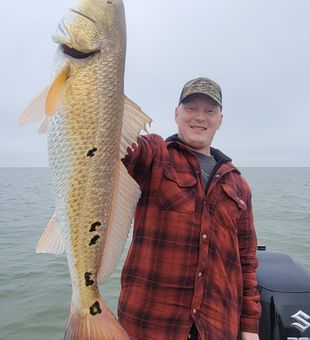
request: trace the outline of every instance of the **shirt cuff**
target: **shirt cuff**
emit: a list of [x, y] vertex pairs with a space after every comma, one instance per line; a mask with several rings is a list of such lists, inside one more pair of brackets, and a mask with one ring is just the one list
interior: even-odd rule
[[240, 324], [240, 332], [244, 332], [257, 333], [259, 332], [259, 319], [251, 318], [241, 317]]

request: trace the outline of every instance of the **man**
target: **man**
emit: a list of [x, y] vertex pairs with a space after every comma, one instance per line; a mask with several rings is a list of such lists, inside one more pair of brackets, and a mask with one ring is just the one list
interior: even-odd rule
[[140, 137], [136, 148], [123, 159], [128, 171], [140, 185], [142, 193], [136, 209], [133, 238], [122, 274], [122, 286], [118, 308], [119, 319], [132, 340], [166, 340], [171, 339], [231, 340], [236, 339], [240, 330], [243, 340], [257, 340], [258, 324], [260, 313], [259, 295], [256, 286], [256, 239], [251, 202], [251, 192], [247, 184], [229, 158], [220, 151], [211, 147], [212, 140], [222, 121], [222, 93], [219, 85], [208, 78], [200, 78], [189, 81], [183, 88], [175, 115], [175, 120], [178, 126], [178, 134], [170, 137], [165, 141], [157, 135], [149, 135]]

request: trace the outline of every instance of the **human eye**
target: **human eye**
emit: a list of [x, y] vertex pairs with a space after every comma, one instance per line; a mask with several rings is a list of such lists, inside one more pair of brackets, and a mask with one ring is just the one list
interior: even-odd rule
[[215, 116], [217, 114], [217, 110], [212, 108], [208, 109], [210, 110], [207, 110], [207, 114], [211, 116]]
[[195, 111], [195, 106], [191, 104], [187, 104], [186, 106], [186, 110], [191, 111]]

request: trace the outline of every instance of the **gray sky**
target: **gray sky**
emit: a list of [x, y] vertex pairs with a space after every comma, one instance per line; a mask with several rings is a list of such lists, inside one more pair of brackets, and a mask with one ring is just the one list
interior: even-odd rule
[[[193, 0], [189, 1], [173, 0], [124, 0], [127, 20], [127, 53], [125, 83], [126, 94], [154, 119], [151, 131], [166, 137], [175, 132], [174, 112], [182, 86], [187, 80], [200, 76], [207, 76], [219, 82], [223, 91], [223, 124], [214, 141], [214, 145], [233, 158], [234, 163], [240, 166], [310, 166], [310, 25], [309, 20], [310, 0]], [[0, 166], [48, 166], [46, 136], [37, 134], [38, 125], [17, 126], [17, 118], [29, 102], [43, 87], [49, 84], [56, 45], [50, 37], [61, 18], [76, 1], [70, 0], [19, 0], [18, 3], [6, 1], [1, 7], [0, 36], [1, 45], [0, 82], [1, 103], [0, 116]]]

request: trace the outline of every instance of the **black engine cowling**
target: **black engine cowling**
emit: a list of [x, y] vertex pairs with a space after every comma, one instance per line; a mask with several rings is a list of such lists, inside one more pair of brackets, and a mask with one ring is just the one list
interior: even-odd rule
[[261, 295], [262, 316], [260, 320], [260, 340], [310, 340], [310, 274], [303, 266], [296, 262], [288, 255], [283, 253], [272, 251], [267, 251], [265, 247], [259, 247], [257, 254], [259, 261], [259, 266], [257, 270], [257, 274], [258, 288]]

